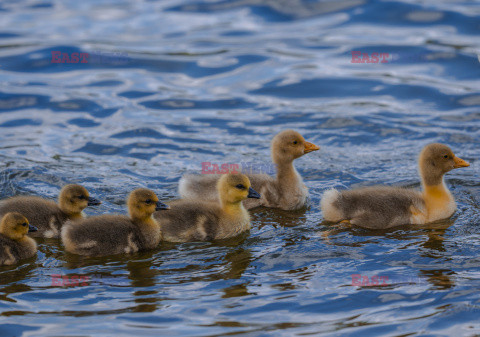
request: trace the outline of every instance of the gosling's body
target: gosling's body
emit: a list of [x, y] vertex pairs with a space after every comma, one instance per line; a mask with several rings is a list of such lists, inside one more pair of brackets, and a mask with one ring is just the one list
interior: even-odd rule
[[423, 219], [426, 209], [425, 203], [420, 192], [416, 190], [396, 187], [378, 186], [373, 186], [340, 192], [334, 189], [326, 192], [322, 198], [321, 206], [324, 218], [329, 221], [337, 222], [344, 220], [349, 220], [352, 224], [368, 228], [375, 229], [388, 228], [403, 225], [417, 223], [424, 223]]
[[261, 196], [251, 188], [249, 180], [245, 175], [237, 174], [229, 174], [221, 177], [216, 185], [220, 201], [213, 202], [194, 200], [180, 200], [169, 203], [170, 209], [166, 212], [157, 212], [153, 215], [159, 221], [164, 241], [174, 242], [205, 241], [224, 239], [234, 237], [251, 228], [250, 215], [241, 202], [247, 198], [258, 198]]
[[66, 250], [75, 254], [87, 256], [98, 256], [120, 254], [127, 254], [155, 248], [159, 243], [161, 236], [160, 227], [158, 223], [153, 219], [152, 215], [155, 210], [164, 209], [165, 205], [159, 202], [157, 197], [152, 191], [145, 189], [137, 189], [130, 194], [128, 201], [128, 205], [130, 216], [114, 215], [107, 215], [95, 216], [73, 222], [68, 222], [62, 230], [61, 238]]
[[[293, 161], [307, 153], [318, 150], [319, 147], [306, 141], [299, 133], [292, 130], [287, 130], [278, 134], [272, 139], [271, 150], [272, 159], [276, 166], [277, 170], [277, 176], [273, 177], [266, 174], [246, 174], [250, 181], [252, 188], [261, 194], [261, 199], [247, 199], [243, 203], [247, 209], [251, 209], [260, 206], [279, 208], [286, 210], [296, 210], [305, 206], [308, 199], [308, 190], [301, 177], [293, 165]], [[179, 193], [182, 198], [203, 200], [218, 201], [218, 195], [215, 186], [221, 175], [212, 175], [208, 174], [198, 175], [189, 174], [182, 177], [179, 183]]]
[[62, 231], [62, 240], [67, 251], [80, 255], [91, 256], [97, 256], [134, 253], [146, 249], [152, 249], [158, 245], [160, 236], [160, 230], [158, 224], [139, 224], [134, 222], [128, 216], [118, 215], [101, 215], [87, 218], [73, 223], [67, 223]]
[[362, 188], [340, 192], [334, 189], [325, 192], [322, 198], [321, 206], [324, 217], [327, 221], [337, 222], [347, 220], [352, 224], [367, 228], [376, 229], [389, 228], [402, 225], [417, 224], [425, 224], [450, 217], [456, 211], [456, 204], [454, 198], [444, 183], [444, 174], [455, 168], [470, 166], [465, 161], [455, 156], [448, 146], [441, 144], [430, 144], [423, 149], [419, 158], [419, 167], [422, 180], [423, 191], [404, 188], [379, 186]]
[[[70, 220], [70, 216], [61, 210], [57, 204], [53, 201], [34, 196], [19, 196], [0, 201], [0, 216], [9, 212], [15, 211], [25, 215], [30, 222], [37, 224], [39, 231], [32, 233], [32, 236], [37, 237], [45, 237], [50, 238], [55, 237], [59, 237], [61, 228], [64, 223]], [[83, 216], [79, 214], [76, 218], [80, 218]]]
[[59, 202], [58, 204], [53, 201], [34, 196], [20, 196], [14, 197], [0, 201], [0, 217], [9, 212], [18, 212], [24, 215], [31, 222], [36, 224], [38, 231], [31, 235], [35, 237], [58, 238], [63, 224], [70, 220], [77, 220], [83, 218], [83, 209], [90, 205], [98, 205], [100, 202], [95, 199], [90, 197], [87, 190], [83, 187], [79, 185], [65, 185], [62, 189], [59, 195]]
[[37, 251], [37, 246], [35, 241], [26, 235], [29, 231], [34, 231], [35, 227], [29, 225], [27, 218], [19, 213], [11, 212], [3, 216], [1, 225], [0, 226], [0, 265], [12, 265], [17, 263], [21, 260], [29, 258], [35, 255]]
[[230, 213], [225, 212], [217, 202], [204, 202], [193, 200], [180, 200], [168, 204], [171, 208], [168, 212], [156, 213], [155, 216], [161, 224], [162, 240], [170, 242], [208, 241], [233, 237], [251, 228], [250, 217], [247, 210], [243, 207], [237, 211]]
[[17, 264], [21, 260], [29, 258], [35, 255], [37, 251], [37, 247], [36, 243], [33, 239], [29, 237], [25, 237], [24, 239], [17, 241], [0, 234], [0, 265], [10, 265]]

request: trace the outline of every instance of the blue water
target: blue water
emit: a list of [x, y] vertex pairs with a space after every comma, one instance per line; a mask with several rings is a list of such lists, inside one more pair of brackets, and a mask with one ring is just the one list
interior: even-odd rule
[[[150, 187], [165, 201], [178, 197], [177, 182], [184, 172], [201, 172], [202, 162], [269, 164], [269, 140], [278, 132], [291, 127], [322, 148], [299, 159], [295, 163], [311, 193], [310, 207], [297, 213], [264, 208], [252, 211], [253, 229], [245, 236], [218, 243], [162, 244], [157, 250], [130, 256], [82, 258], [65, 253], [59, 241], [52, 239], [39, 240], [38, 256], [14, 267], [0, 267], [0, 336], [223, 336], [229, 334], [252, 336], [330, 335], [335, 336], [472, 336], [480, 334], [480, 180], [479, 176], [480, 96], [480, 2], [459, 0], [391, 1], [236, 0], [90, 1], [17, 0], [0, 2], [0, 198], [27, 193], [55, 199], [62, 184], [81, 183], [104, 204], [85, 210], [88, 215], [125, 212], [125, 195], [139, 186]], [[458, 202], [458, 211], [451, 219], [426, 226], [375, 232], [355, 228], [331, 227], [324, 222], [318, 205], [323, 190], [378, 184], [419, 186], [415, 160], [421, 148], [429, 142], [444, 142], [472, 166], [450, 172], [445, 178]], [[352, 63], [352, 51], [390, 54], [386, 63]], [[52, 63], [52, 53], [90, 53], [88, 63]], [[55, 275], [63, 275], [70, 286], [59, 287]], [[387, 285], [376, 285], [379, 276]]]

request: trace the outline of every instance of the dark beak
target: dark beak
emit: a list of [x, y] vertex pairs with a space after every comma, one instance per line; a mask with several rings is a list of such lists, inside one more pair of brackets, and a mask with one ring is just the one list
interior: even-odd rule
[[162, 210], [166, 210], [170, 209], [170, 206], [167, 205], [159, 201], [156, 204], [156, 206], [155, 210], [158, 211]]
[[88, 206], [94, 206], [102, 204], [100, 203], [102, 202], [92, 197], [89, 197], [88, 200]]
[[249, 192], [247, 197], [249, 198], [253, 198], [260, 199], [261, 197], [261, 195], [252, 188], [250, 187], [248, 191]]
[[34, 232], [38, 231], [38, 228], [29, 224], [29, 228], [28, 232]]

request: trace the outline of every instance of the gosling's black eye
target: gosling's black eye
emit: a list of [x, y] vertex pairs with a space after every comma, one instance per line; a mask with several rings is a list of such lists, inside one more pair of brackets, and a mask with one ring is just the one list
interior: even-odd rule
[[235, 188], [241, 189], [245, 189], [245, 186], [243, 184], [239, 184], [235, 186], [237, 187]]
[[293, 143], [294, 145], [298, 144], [298, 141], [295, 140]]
[[83, 200], [87, 199], [86, 198], [86, 196], [82, 195], [78, 196], [78, 199]]
[[447, 159], [450, 157], [447, 155], [442, 156]]
[[152, 200], [150, 199], [148, 199], [144, 202], [147, 204], [151, 204], [152, 202]]
[[23, 227], [27, 227], [29, 225], [26, 223], [22, 223], [22, 224]]

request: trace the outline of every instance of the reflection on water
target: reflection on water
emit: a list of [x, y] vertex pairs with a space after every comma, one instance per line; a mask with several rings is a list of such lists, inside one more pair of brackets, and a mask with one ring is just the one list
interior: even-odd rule
[[[473, 335], [480, 332], [478, 320], [480, 189], [478, 170], [480, 120], [478, 3], [463, 1], [343, 1], [185, 0], [124, 2], [65, 1], [59, 2], [0, 2], [0, 198], [21, 194], [33, 194], [55, 199], [62, 184], [79, 182], [104, 203], [87, 214], [125, 213], [125, 196], [136, 187], [151, 187], [163, 201], [178, 198], [177, 183], [184, 172], [201, 173], [202, 162], [270, 164], [269, 139], [282, 129], [294, 128], [322, 149], [295, 161], [312, 196], [308, 208], [293, 212], [261, 208], [252, 211], [253, 229], [240, 237], [211, 243], [163, 244], [156, 250], [127, 256], [88, 258], [66, 253], [58, 239], [38, 239], [39, 254], [17, 266], [0, 267], [0, 336], [89, 335], [222, 335], [233, 334], [286, 336], [316, 334], [375, 335], [452, 335], [452, 331]], [[458, 202], [458, 211], [451, 219], [424, 226], [372, 231], [324, 222], [319, 207], [320, 196], [326, 189], [388, 184], [419, 188], [416, 159], [421, 148], [428, 142], [445, 142], [472, 165], [466, 169], [449, 172], [446, 181]], [[352, 63], [352, 51], [389, 54], [388, 63]], [[52, 63], [52, 53], [89, 53], [91, 63]]]

